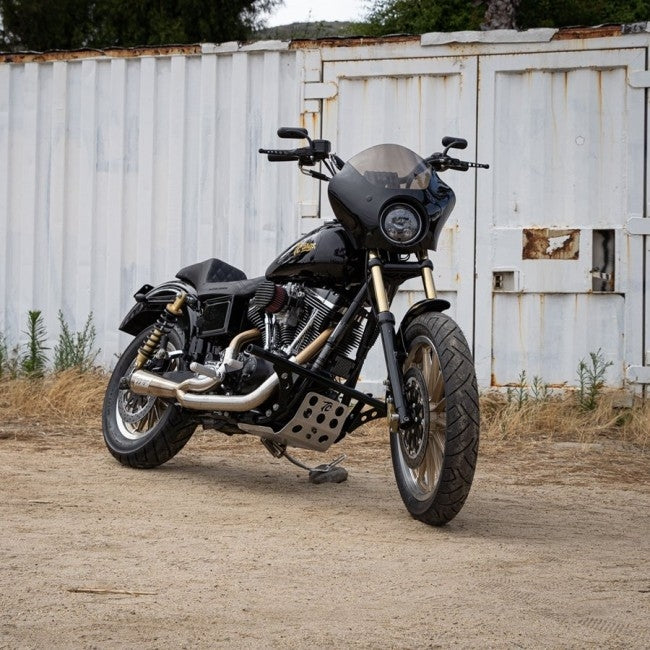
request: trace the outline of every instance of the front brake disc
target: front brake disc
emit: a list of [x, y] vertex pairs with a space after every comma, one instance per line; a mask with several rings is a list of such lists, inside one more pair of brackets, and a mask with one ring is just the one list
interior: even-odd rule
[[404, 377], [404, 386], [405, 400], [411, 411], [411, 421], [408, 426], [400, 429], [398, 434], [400, 447], [406, 464], [412, 469], [419, 467], [423, 461], [427, 448], [429, 437], [430, 416], [429, 411], [429, 397], [425, 379], [420, 369], [416, 366], [411, 366]]

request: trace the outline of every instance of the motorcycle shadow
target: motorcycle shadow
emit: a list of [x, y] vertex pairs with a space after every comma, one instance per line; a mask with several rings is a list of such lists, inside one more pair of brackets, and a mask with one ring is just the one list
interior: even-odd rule
[[[388, 463], [385, 468], [374, 466], [371, 470], [356, 464], [341, 463], [349, 470], [349, 478], [341, 483], [312, 484], [308, 479], [308, 472], [292, 465], [288, 461], [271, 458], [264, 453], [256, 452], [250, 455], [232, 455], [228, 457], [217, 457], [200, 454], [193, 456], [178, 457], [153, 472], [158, 475], [179, 483], [185, 490], [190, 483], [192, 490], [198, 489], [205, 495], [214, 496], [215, 502], [222, 503], [228, 499], [233, 499], [242, 505], [263, 506], [265, 501], [270, 508], [279, 503], [288, 508], [297, 508], [304, 512], [311, 509], [340, 511], [352, 508], [363, 511], [364, 517], [371, 513], [383, 517], [403, 507]], [[329, 457], [313, 463], [314, 465], [330, 461]], [[403, 517], [410, 519], [405, 511]]]
[[[345, 483], [316, 485], [309, 482], [307, 472], [281, 461], [256, 452], [249, 455], [233, 455], [227, 458], [204, 455], [178, 457], [154, 473], [189, 488], [188, 483], [215, 504], [229, 504], [238, 507], [295, 509], [304, 515], [314, 513], [319, 517], [336, 516], [347, 514], [361, 515], [364, 521], [379, 520], [396, 522], [400, 527], [411, 523], [410, 532], [419, 530], [469, 541], [475, 539], [528, 544], [532, 548], [570, 541], [583, 542], [591, 536], [601, 534], [608, 524], [606, 511], [601, 518], [592, 505], [589, 509], [589, 493], [585, 488], [573, 487], [561, 510], [548, 507], [557, 489], [566, 494], [567, 486], [514, 486], [503, 483], [490, 474], [479, 472], [469, 497], [458, 517], [442, 528], [430, 528], [411, 518], [403, 507], [392, 473], [390, 462], [374, 462], [369, 467], [356, 463], [344, 464], [351, 473]], [[581, 516], [587, 507], [593, 514], [588, 520]], [[574, 526], [566, 525], [573, 520]]]

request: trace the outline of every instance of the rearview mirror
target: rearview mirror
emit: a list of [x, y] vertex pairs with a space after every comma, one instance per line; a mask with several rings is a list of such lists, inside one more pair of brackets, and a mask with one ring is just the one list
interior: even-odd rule
[[282, 127], [278, 129], [277, 134], [280, 138], [295, 139], [309, 139], [308, 132], [306, 129], [298, 127]]
[[442, 145], [446, 148], [445, 153], [449, 148], [464, 149], [467, 147], [467, 140], [457, 137], [449, 136], [445, 136], [442, 140]]

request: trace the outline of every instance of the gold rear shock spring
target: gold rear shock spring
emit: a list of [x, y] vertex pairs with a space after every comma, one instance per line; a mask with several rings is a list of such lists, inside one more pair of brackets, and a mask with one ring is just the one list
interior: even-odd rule
[[162, 337], [170, 331], [180, 315], [187, 296], [186, 292], [180, 292], [172, 303], [168, 303], [156, 322], [152, 331], [143, 345], [139, 348], [135, 363], [135, 370], [139, 370], [147, 361], [151, 359], [159, 344]]

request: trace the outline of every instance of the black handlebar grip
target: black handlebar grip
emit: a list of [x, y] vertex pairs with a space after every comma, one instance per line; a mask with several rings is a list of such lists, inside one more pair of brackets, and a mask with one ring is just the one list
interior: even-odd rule
[[294, 155], [294, 150], [282, 150], [264, 149], [260, 148], [258, 153], [264, 154], [268, 154], [276, 156]]
[[298, 161], [299, 157], [295, 155], [288, 153], [280, 154], [268, 153], [268, 160], [272, 162], [289, 161]]

